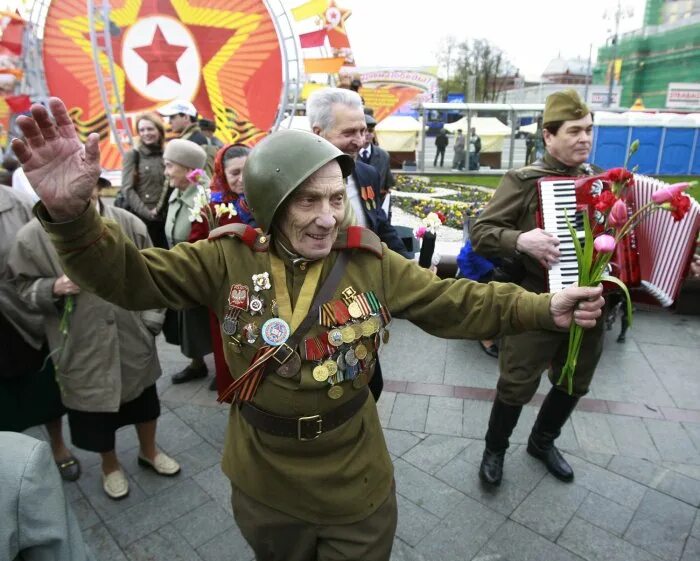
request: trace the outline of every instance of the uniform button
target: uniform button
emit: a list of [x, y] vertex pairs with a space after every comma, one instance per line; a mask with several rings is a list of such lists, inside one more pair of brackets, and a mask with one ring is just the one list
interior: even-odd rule
[[267, 242], [267, 240], [266, 236], [263, 235], [259, 237], [259, 243], [263, 243], [263, 244]]
[[150, 194], [146, 193], [148, 194], [145, 194], [145, 198], [148, 199], [150, 198]]
[[307, 270], [306, 269], [306, 263], [304, 262], [303, 261], [300, 265], [300, 269], [303, 271]]

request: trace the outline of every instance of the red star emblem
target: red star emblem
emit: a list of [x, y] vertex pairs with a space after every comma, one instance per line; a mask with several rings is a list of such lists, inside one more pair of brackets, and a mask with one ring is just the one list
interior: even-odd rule
[[149, 85], [157, 79], [162, 76], [169, 78], [179, 84], [180, 82], [177, 66], [177, 61], [188, 48], [182, 46], [168, 43], [160, 27], [156, 25], [153, 37], [150, 45], [145, 45], [132, 49], [148, 64], [147, 81]]

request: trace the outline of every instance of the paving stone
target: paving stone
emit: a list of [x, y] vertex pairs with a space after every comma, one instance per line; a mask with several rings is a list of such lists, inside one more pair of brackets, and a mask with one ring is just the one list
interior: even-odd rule
[[430, 530], [440, 523], [440, 518], [414, 503], [397, 492], [397, 501], [399, 514], [396, 535], [412, 547], [416, 546]]
[[81, 499], [85, 497], [78, 484], [76, 480], [76, 482], [63, 481], [63, 488], [64, 492], [67, 502], [71, 503], [77, 500]]
[[700, 511], [696, 512], [696, 517], [693, 526], [691, 530], [691, 535], [698, 539], [700, 539]]
[[590, 492], [575, 515], [593, 524], [618, 536], [622, 536], [626, 530], [631, 520], [634, 513], [633, 509], [618, 504], [595, 493]]
[[697, 511], [685, 503], [653, 490], [649, 490], [639, 506], [624, 536], [626, 540], [647, 550], [663, 558], [677, 559], [681, 556], [685, 542], [690, 532]]
[[695, 318], [690, 318], [674, 315], [666, 311], [656, 310], [652, 312], [637, 310], [635, 314], [634, 328], [630, 332], [636, 342], [641, 343], [641, 347], [645, 349], [652, 345], [663, 347], [675, 347], [670, 351], [665, 352], [675, 353], [681, 345], [685, 347], [697, 346], [697, 340], [689, 327], [696, 322]]
[[573, 456], [569, 456], [568, 460], [575, 473], [576, 484], [586, 488], [615, 502], [633, 509], [637, 508], [645, 494], [646, 488], [640, 484]]
[[388, 426], [393, 429], [424, 432], [429, 401], [429, 397], [421, 395], [398, 394], [395, 401], [391, 417]]
[[97, 524], [101, 521], [99, 517], [94, 509], [86, 498], [80, 498], [70, 503], [70, 507], [73, 511], [75, 515], [81, 530], [85, 530]]
[[662, 465], [667, 468], [692, 478], [700, 481], [700, 465], [694, 464], [688, 464], [676, 462], [661, 462], [661, 466]]
[[681, 424], [692, 441], [697, 451], [700, 452], [700, 423], [686, 422], [682, 422]]
[[231, 493], [231, 482], [222, 471], [219, 465], [212, 467], [197, 474], [193, 478], [202, 489], [224, 510], [232, 516]]
[[647, 460], [643, 459], [624, 456], [615, 456], [608, 465], [609, 470], [630, 479], [651, 487], [655, 486], [656, 482], [661, 480], [668, 469]]
[[428, 561], [425, 557], [418, 552], [413, 548], [398, 538], [395, 538], [391, 554], [390, 561]]
[[448, 516], [429, 533], [415, 549], [428, 559], [444, 561], [461, 561], [472, 558], [498, 529], [503, 524], [505, 517], [480, 504], [471, 498], [465, 497], [455, 508], [450, 511]]
[[644, 458], [654, 461], [661, 459], [659, 454], [648, 432], [644, 423], [640, 418], [611, 415], [608, 420], [611, 431], [615, 439], [616, 444], [621, 454], [626, 456]]
[[700, 481], [669, 470], [664, 473], [663, 476], [652, 486], [657, 490], [661, 492], [672, 496], [694, 507], [700, 507]]
[[416, 468], [404, 460], [400, 459], [395, 462], [395, 475], [397, 491], [405, 497], [442, 519], [464, 499], [464, 495], [452, 487], [432, 476]]
[[579, 411], [575, 411], [571, 418], [573, 426], [579, 445], [582, 449], [605, 454], [615, 454], [619, 453], [614, 438], [607, 422], [607, 415], [596, 413], [592, 413]]
[[410, 432], [401, 430], [394, 430], [385, 428], [383, 432], [388, 449], [391, 454], [397, 457], [401, 457], [405, 453], [419, 443], [421, 439]]
[[403, 459], [424, 471], [430, 474], [434, 474], [438, 471], [446, 464], [465, 449], [472, 441], [463, 438], [447, 436], [436, 434], [427, 437], [402, 456]]
[[564, 530], [558, 540], [557, 544], [589, 561], [659, 561], [657, 557], [592, 524], [578, 517], [574, 517]]
[[202, 505], [196, 509], [186, 514], [172, 522], [173, 529], [174, 527], [192, 547], [197, 548], [203, 545], [212, 539], [217, 535], [235, 526], [235, 522], [231, 514], [219, 506], [212, 500]]
[[[700, 384], [697, 383], [696, 369], [689, 365], [700, 365], [700, 347], [696, 340], [691, 344], [683, 347], [668, 345], [647, 344], [643, 347], [642, 352], [658, 376], [662, 381], [665, 389], [675, 402], [671, 406], [688, 409], [697, 409], [700, 402]], [[655, 402], [659, 405], [670, 405], [663, 403]], [[668, 332], [668, 327], [663, 329]]]
[[550, 476], [546, 476], [515, 510], [509, 518], [531, 529], [551, 541], [555, 541], [557, 537], [589, 494], [589, 490], [574, 484], [564, 484]]
[[127, 479], [129, 483], [129, 495], [122, 499], [116, 501], [108, 497], [103, 490], [102, 475], [101, 468], [97, 467], [85, 472], [84, 470], [77, 482], [81, 490], [90, 503], [102, 520], [108, 520], [117, 516], [122, 512], [138, 504], [146, 497], [145, 493], [131, 476], [127, 474]]
[[397, 394], [394, 392], [389, 392], [383, 391], [379, 400], [376, 404], [381, 425], [385, 427], [388, 425], [395, 400]]
[[221, 533], [197, 549], [199, 555], [203, 561], [255, 561], [254, 553], [243, 537], [236, 525]]
[[452, 385], [485, 388], [494, 388], [499, 376], [498, 360], [485, 354], [479, 347], [480, 342], [469, 340], [448, 340], [446, 347], [444, 379], [443, 383]]
[[559, 448], [564, 452], [604, 468], [606, 468], [614, 457], [612, 454], [607, 454], [595, 452], [578, 447], [571, 449], [560, 447]]
[[667, 461], [686, 462], [700, 459], [700, 457], [691, 440], [680, 423], [653, 419], [644, 419], [643, 421], [647, 428], [662, 459]]
[[175, 455], [174, 459], [180, 463], [182, 472], [185, 476], [191, 476], [211, 467], [220, 464], [222, 457], [222, 453], [206, 441], [194, 446]]
[[[384, 347], [381, 357], [382, 371], [385, 378], [389, 380], [395, 380], [426, 383], [443, 383], [443, 376], [447, 341], [428, 334], [404, 320], [394, 319], [391, 328], [391, 342]], [[427, 348], [431, 352], [426, 352]]]
[[463, 414], [462, 435], [471, 438], [484, 439], [488, 428], [488, 422], [492, 405], [491, 402], [475, 400], [463, 400]]
[[581, 558], [554, 544], [525, 527], [515, 522], [508, 520], [493, 536], [487, 543], [480, 553], [478, 560], [483, 561], [580, 561]]
[[177, 530], [170, 525], [167, 525], [158, 531], [151, 533], [130, 545], [126, 548], [126, 552], [130, 561], [201, 561], [201, 558], [183, 538]]
[[202, 438], [191, 428], [180, 419], [175, 413], [170, 412], [163, 415], [159, 418], [156, 439], [159, 447], [169, 455], [173, 456], [202, 442]]
[[131, 507], [123, 512], [118, 516], [106, 522], [110, 531], [121, 546], [125, 547], [201, 505], [209, 500], [208, 496], [194, 481], [187, 479], [170, 488]]
[[126, 557], [108, 531], [104, 524], [99, 523], [82, 532], [83, 538], [90, 549], [95, 561], [127, 561]]
[[431, 396], [429, 400], [428, 412], [425, 429], [426, 433], [437, 434], [443, 434], [461, 436], [463, 419], [462, 418], [463, 400], [459, 398]]
[[697, 561], [700, 557], [700, 540], [690, 537], [687, 542], [685, 548], [681, 561]]

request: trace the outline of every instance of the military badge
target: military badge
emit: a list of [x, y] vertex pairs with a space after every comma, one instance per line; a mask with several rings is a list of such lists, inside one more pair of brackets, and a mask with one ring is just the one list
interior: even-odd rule
[[254, 294], [250, 296], [249, 305], [249, 311], [251, 315], [258, 315], [262, 314], [264, 307], [264, 301], [258, 294]]
[[271, 346], [280, 346], [289, 338], [290, 332], [290, 327], [285, 321], [279, 318], [271, 318], [264, 323], [262, 327], [262, 336], [265, 343]]
[[253, 275], [252, 278], [254, 289], [257, 292], [264, 290], [269, 290], [271, 287], [271, 285], [268, 272], [264, 272], [262, 273]]
[[249, 344], [254, 344], [260, 334], [259, 329], [255, 322], [247, 323], [243, 328], [243, 334]]
[[235, 284], [231, 286], [228, 301], [229, 307], [241, 310], [247, 310], [249, 297], [249, 289], [247, 286], [240, 284]]

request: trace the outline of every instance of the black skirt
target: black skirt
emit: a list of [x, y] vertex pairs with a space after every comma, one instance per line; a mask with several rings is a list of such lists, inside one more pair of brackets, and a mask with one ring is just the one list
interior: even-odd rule
[[115, 447], [115, 433], [119, 427], [156, 420], [160, 415], [160, 404], [155, 384], [144, 390], [140, 396], [128, 402], [122, 403], [117, 412], [89, 412], [67, 409], [72, 443], [79, 448], [90, 451], [101, 453], [112, 451]]

